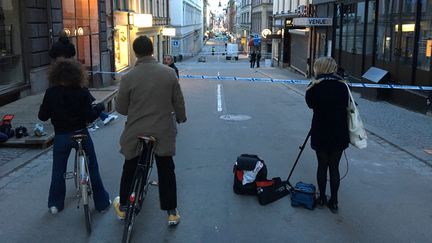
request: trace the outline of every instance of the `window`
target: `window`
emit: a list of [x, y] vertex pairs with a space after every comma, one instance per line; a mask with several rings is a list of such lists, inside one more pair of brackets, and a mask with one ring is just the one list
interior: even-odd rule
[[13, 85], [16, 85], [24, 82], [22, 60], [21, 56], [22, 52], [20, 44], [21, 42], [20, 23], [18, 18], [20, 11], [18, 1], [0, 1], [0, 78], [0, 91]]
[[79, 61], [90, 70], [98, 70], [100, 63], [99, 36], [98, 2], [98, 0], [63, 0], [63, 22], [64, 28], [69, 35], [71, 42], [75, 44], [77, 56], [76, 57], [78, 61]]
[[419, 49], [418, 55], [417, 62], [418, 60], [417, 69], [427, 71], [432, 71], [432, 0], [426, 0], [422, 6], [421, 17], [420, 28], [419, 43], [418, 41]]
[[128, 26], [116, 26], [116, 29], [114, 33], [115, 57], [115, 65], [116, 71], [119, 71], [129, 66], [129, 51], [128, 36], [128, 32], [127, 30]]

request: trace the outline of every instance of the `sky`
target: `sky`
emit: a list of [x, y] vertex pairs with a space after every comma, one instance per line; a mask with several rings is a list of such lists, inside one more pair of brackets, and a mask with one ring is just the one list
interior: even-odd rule
[[[219, 0], [208, 0], [211, 9], [215, 9], [218, 8]], [[226, 6], [226, 5], [228, 1], [229, 0], [220, 0], [222, 7]]]

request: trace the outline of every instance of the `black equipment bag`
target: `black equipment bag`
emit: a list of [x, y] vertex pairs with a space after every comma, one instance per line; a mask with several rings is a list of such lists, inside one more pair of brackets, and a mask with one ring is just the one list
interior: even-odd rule
[[316, 189], [314, 185], [312, 184], [305, 183], [301, 182], [298, 182], [294, 188], [289, 181], [303, 151], [309, 138], [311, 135], [311, 131], [309, 131], [304, 142], [302, 146], [299, 147], [300, 151], [291, 170], [289, 175], [287, 179], [287, 183], [290, 188], [291, 196], [291, 205], [294, 206], [304, 206], [309, 209], [313, 209], [315, 205], [315, 195]]
[[[241, 154], [237, 159], [233, 169], [234, 177], [233, 190], [236, 194], [249, 195], [257, 195], [256, 186], [256, 181], [261, 181], [266, 180], [267, 176], [267, 169], [263, 160], [256, 155], [246, 154]], [[256, 165], [259, 161], [264, 165], [259, 171], [256, 176], [255, 181], [250, 182], [243, 185], [244, 173], [248, 171], [252, 171], [255, 169]]]
[[281, 181], [281, 177], [276, 177], [271, 180], [259, 181], [256, 182], [258, 200], [261, 205], [266, 205], [275, 201], [289, 194], [290, 193], [289, 188], [286, 181]]

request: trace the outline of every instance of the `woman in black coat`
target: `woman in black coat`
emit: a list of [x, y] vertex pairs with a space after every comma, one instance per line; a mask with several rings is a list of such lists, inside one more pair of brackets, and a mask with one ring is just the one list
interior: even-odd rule
[[59, 33], [59, 37], [57, 42], [55, 42], [51, 48], [48, 53], [51, 58], [56, 59], [60, 57], [66, 58], [70, 58], [75, 56], [76, 52], [75, 50], [75, 46], [70, 41], [67, 34], [63, 29]]
[[[321, 57], [314, 62], [314, 71], [316, 79], [309, 86], [306, 92], [306, 101], [309, 108], [313, 109], [313, 116], [311, 128], [311, 146], [316, 152], [318, 161], [317, 180], [320, 196], [317, 203], [320, 207], [326, 204], [333, 213], [337, 213], [338, 207], [338, 199], [337, 195], [340, 182], [339, 163], [342, 153], [349, 145], [349, 138], [347, 118], [348, 94], [347, 86], [342, 82], [342, 78], [336, 75], [337, 65], [334, 59], [330, 57]], [[325, 194], [327, 178], [327, 170], [329, 170], [330, 178], [330, 186], [331, 196], [328, 202]]]

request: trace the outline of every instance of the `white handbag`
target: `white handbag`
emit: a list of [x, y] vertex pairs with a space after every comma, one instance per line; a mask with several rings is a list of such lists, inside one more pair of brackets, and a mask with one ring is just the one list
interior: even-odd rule
[[347, 83], [343, 82], [347, 87], [348, 92], [349, 96], [348, 99], [347, 116], [349, 135], [350, 139], [350, 143], [354, 146], [360, 149], [366, 148], [367, 146], [367, 135], [362, 121], [360, 115], [349, 87]]

